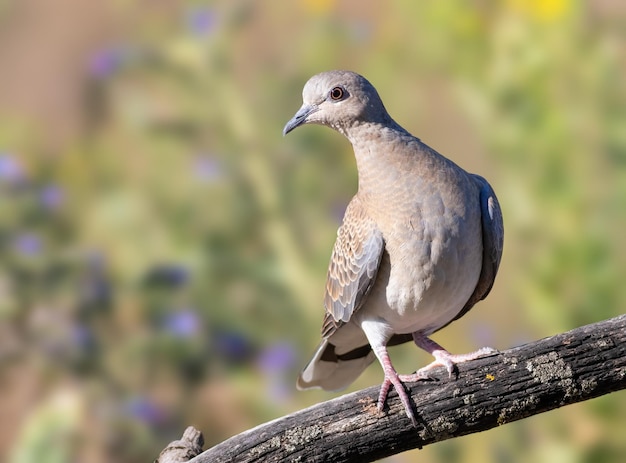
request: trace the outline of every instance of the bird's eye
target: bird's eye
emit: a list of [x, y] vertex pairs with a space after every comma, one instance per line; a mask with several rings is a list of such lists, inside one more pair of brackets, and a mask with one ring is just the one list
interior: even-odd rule
[[334, 87], [330, 92], [330, 96], [332, 100], [338, 101], [344, 98], [344, 89], [340, 87]]

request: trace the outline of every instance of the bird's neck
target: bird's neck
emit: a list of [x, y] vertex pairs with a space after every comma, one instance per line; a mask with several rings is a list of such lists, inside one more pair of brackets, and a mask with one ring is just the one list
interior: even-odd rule
[[359, 191], [363, 194], [369, 192], [380, 194], [379, 190], [384, 185], [392, 185], [405, 180], [406, 167], [416, 161], [412, 155], [413, 150], [406, 150], [407, 144], [421, 142], [392, 120], [391, 123], [380, 124], [368, 122], [350, 128], [345, 135], [351, 141], [356, 159], [359, 181]]

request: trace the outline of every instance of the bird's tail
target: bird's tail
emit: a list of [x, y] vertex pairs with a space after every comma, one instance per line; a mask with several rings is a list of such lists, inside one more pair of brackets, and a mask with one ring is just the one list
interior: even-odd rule
[[362, 346], [339, 355], [336, 351], [336, 346], [330, 343], [328, 339], [323, 339], [311, 360], [298, 377], [297, 384], [297, 389], [321, 388], [328, 391], [334, 391], [346, 388], [374, 361], [375, 356], [368, 343]]

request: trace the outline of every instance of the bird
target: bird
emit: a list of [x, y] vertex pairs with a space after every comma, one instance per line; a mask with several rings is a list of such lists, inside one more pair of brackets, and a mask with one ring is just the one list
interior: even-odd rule
[[[430, 371], [443, 365], [451, 378], [458, 364], [497, 352], [489, 346], [467, 354], [452, 354], [430, 338], [432, 334], [463, 316], [478, 302], [488, 295], [493, 285], [502, 257], [504, 232], [501, 208], [493, 189], [483, 177], [468, 172], [412, 135], [390, 117], [375, 87], [365, 77], [350, 71], [335, 70], [320, 73], [309, 78], [302, 91], [303, 104], [283, 128], [283, 136], [306, 124], [316, 124], [329, 127], [345, 136], [351, 143], [356, 161], [358, 180], [357, 192], [347, 206], [332, 252], [328, 269], [324, 299], [325, 313], [322, 324], [322, 339], [312, 358], [298, 377], [297, 389], [321, 388], [333, 392], [347, 387], [377, 358], [385, 374], [376, 406], [383, 413], [390, 387], [394, 387], [412, 424], [417, 428], [417, 419], [404, 383], [431, 379]], [[387, 347], [411, 341], [433, 356], [434, 361], [412, 374], [400, 375], [394, 368]]]

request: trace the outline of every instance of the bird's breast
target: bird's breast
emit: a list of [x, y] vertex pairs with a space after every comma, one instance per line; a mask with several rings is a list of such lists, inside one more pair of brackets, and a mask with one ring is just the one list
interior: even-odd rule
[[395, 333], [406, 333], [417, 331], [432, 332], [445, 325], [457, 315], [468, 300], [476, 287], [482, 266], [482, 237], [478, 198], [459, 196], [470, 195], [470, 191], [451, 192], [441, 195], [431, 191], [429, 196], [416, 197], [404, 202], [404, 209], [393, 211], [389, 206], [384, 214], [392, 214], [379, 222], [383, 225], [386, 252], [382, 259], [375, 285], [365, 307], [364, 314], [370, 311], [385, 319]]

